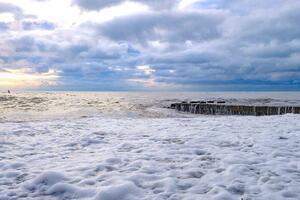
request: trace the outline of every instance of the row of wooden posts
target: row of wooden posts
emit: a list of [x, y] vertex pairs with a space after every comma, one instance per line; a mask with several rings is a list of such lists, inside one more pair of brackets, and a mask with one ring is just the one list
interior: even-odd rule
[[189, 102], [172, 103], [169, 108], [179, 110], [177, 111], [187, 112], [195, 114], [219, 115], [252, 115], [256, 116], [271, 115], [280, 115], [289, 113], [300, 114], [300, 106], [267, 106], [261, 105], [263, 106], [249, 105], [236, 105], [226, 104], [226, 102], [221, 101], [217, 102], [213, 101], [193, 101]]

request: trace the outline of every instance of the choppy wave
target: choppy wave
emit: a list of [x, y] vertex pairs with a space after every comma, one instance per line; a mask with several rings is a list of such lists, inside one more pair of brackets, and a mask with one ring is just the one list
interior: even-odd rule
[[252, 92], [248, 93], [234, 92], [225, 92], [219, 93], [215, 92], [197, 93], [193, 92], [177, 93], [172, 92], [166, 93], [159, 93], [151, 92], [147, 93], [129, 92], [113, 92], [109, 93], [99, 92], [44, 92], [42, 93], [34, 92], [30, 93], [0, 94], [0, 121], [23, 121], [40, 120], [58, 118], [71, 118], [88, 117], [98, 115], [106, 115], [118, 117], [154, 117], [154, 118], [183, 116], [183, 114], [172, 111], [165, 108], [174, 102], [189, 100], [224, 100], [229, 103], [238, 104], [251, 104], [264, 105], [268, 104], [281, 105], [300, 105], [300, 92], [284, 92], [280, 93]]

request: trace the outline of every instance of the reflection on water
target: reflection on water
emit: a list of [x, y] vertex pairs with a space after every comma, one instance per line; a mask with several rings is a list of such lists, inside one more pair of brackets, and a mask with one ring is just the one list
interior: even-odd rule
[[109, 93], [99, 92], [47, 92], [39, 93], [35, 92], [33, 93], [18, 93], [12, 94], [0, 93], [0, 121], [28, 121], [32, 120], [74, 117], [86, 117], [96, 115], [108, 115], [118, 117], [176, 117], [184, 115], [164, 108], [174, 102], [190, 100], [224, 100], [228, 103], [239, 104], [251, 104], [264, 105], [268, 104], [277, 105], [300, 105], [300, 92], [221, 92], [194, 92], [177, 93], [173, 92], [163, 93], [151, 92], [147, 93], [135, 92], [113, 92]]

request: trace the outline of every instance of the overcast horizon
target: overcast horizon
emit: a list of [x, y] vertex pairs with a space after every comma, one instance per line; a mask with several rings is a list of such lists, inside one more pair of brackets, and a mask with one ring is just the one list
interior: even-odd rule
[[300, 1], [288, 0], [174, 0], [58, 0], [0, 0], [0, 90], [89, 91], [300, 91]]

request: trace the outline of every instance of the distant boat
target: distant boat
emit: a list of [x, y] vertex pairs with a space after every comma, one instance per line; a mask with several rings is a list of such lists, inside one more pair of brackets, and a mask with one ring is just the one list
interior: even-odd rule
[[11, 93], [9, 89], [8, 92], [9, 95]]

